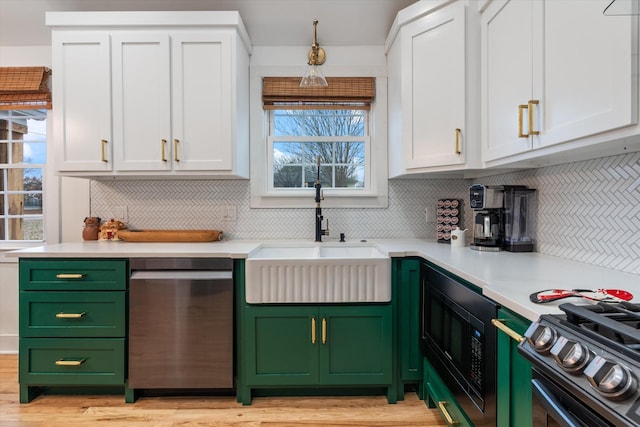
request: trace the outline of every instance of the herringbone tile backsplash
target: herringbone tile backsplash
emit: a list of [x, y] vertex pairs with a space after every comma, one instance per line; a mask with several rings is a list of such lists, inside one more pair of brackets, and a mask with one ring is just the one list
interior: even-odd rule
[[[538, 189], [538, 251], [544, 253], [640, 275], [640, 152], [623, 155], [484, 177], [473, 181], [485, 184], [521, 184]], [[308, 209], [250, 209], [250, 181], [239, 180], [116, 180], [112, 181], [91, 181], [91, 215], [108, 218], [114, 215], [114, 206], [128, 206], [128, 227], [140, 229], [222, 229], [226, 239], [314, 239], [314, 203], [311, 195]], [[438, 198], [457, 198], [463, 200], [464, 212], [463, 224], [471, 224], [472, 212], [467, 206], [468, 189], [472, 181], [461, 179], [408, 179], [389, 181], [389, 207], [384, 209], [322, 209], [332, 230], [329, 239], [336, 239], [343, 231], [349, 240], [368, 238], [435, 238], [435, 204]], [[226, 206], [236, 207], [236, 221], [223, 221], [223, 211]], [[425, 221], [425, 206], [430, 209], [429, 222]]]

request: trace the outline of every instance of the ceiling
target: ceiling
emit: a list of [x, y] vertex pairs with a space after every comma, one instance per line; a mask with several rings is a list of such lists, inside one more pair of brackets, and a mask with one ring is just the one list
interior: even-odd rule
[[313, 33], [312, 19], [319, 19], [317, 31], [319, 44], [333, 46], [383, 45], [396, 13], [418, 0], [0, 0], [0, 46], [28, 46], [51, 45], [50, 29], [45, 26], [45, 12], [50, 11], [127, 11], [140, 10], [149, 11], [172, 10], [239, 10], [254, 46], [297, 46], [311, 44]]

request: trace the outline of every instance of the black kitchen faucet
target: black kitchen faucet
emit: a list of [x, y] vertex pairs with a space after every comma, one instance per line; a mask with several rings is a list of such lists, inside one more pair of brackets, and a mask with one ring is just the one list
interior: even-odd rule
[[328, 222], [327, 218], [327, 228], [323, 230], [322, 226], [323, 218], [321, 206], [321, 202], [324, 198], [323, 193], [321, 189], [320, 174], [320, 155], [317, 158], [317, 178], [314, 185], [316, 191], [315, 198], [316, 205], [315, 220], [315, 242], [322, 242], [322, 236], [325, 235], [325, 236], [329, 235]]

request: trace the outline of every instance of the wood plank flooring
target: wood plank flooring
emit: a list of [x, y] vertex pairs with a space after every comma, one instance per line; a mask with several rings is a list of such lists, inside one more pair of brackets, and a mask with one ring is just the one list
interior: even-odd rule
[[126, 427], [147, 426], [160, 427], [197, 426], [244, 427], [412, 427], [445, 426], [444, 422], [437, 411], [430, 409], [413, 393], [406, 393], [405, 400], [394, 404], [387, 404], [384, 396], [360, 397], [350, 397], [254, 398], [251, 406], [244, 406], [236, 402], [234, 397], [165, 397], [142, 397], [134, 404], [125, 404], [123, 396], [40, 396], [28, 404], [19, 404], [18, 372], [17, 355], [0, 355], [0, 427], [60, 427], [98, 426]]

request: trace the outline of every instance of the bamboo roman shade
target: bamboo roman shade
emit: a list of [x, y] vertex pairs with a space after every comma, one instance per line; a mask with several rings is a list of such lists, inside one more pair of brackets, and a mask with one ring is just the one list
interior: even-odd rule
[[375, 77], [327, 77], [328, 87], [300, 87], [300, 77], [263, 77], [263, 99], [264, 109], [311, 109], [324, 108], [347, 109], [363, 109], [368, 110], [375, 96]]
[[48, 84], [51, 73], [50, 69], [46, 67], [0, 67], [0, 110], [41, 109], [52, 109], [52, 103], [51, 92], [49, 89]]

